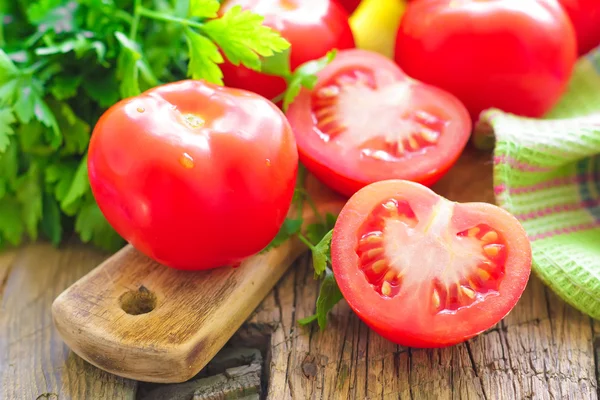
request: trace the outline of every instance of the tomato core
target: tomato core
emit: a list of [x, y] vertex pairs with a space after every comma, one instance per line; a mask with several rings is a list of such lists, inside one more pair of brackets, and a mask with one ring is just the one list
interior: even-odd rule
[[360, 69], [347, 69], [336, 74], [312, 94], [311, 104], [313, 119], [316, 123], [315, 133], [325, 142], [333, 141], [347, 149], [360, 149], [361, 156], [386, 161], [395, 161], [408, 158], [412, 155], [425, 153], [429, 147], [434, 147], [448, 122], [423, 110], [406, 109], [406, 105], [410, 103], [412, 92], [410, 81], [383, 82], [388, 84], [382, 87], [372, 71]]
[[[375, 207], [357, 232], [358, 237], [356, 250], [361, 271], [374, 290], [382, 297], [393, 298], [403, 291], [416, 292], [415, 286], [426, 285], [428, 308], [434, 314], [443, 313], [447, 314], [483, 301], [489, 295], [498, 295], [498, 288], [503, 277], [506, 258], [506, 247], [504, 239], [488, 225], [480, 224], [459, 232], [453, 231], [451, 222], [456, 204], [442, 199], [434, 205], [431, 215], [423, 220], [419, 220], [408, 202], [398, 198], [389, 198]], [[420, 250], [427, 246], [427, 252]]]

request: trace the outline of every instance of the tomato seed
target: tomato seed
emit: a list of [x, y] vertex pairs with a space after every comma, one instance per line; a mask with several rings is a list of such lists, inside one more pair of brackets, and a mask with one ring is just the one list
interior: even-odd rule
[[467, 235], [470, 237], [474, 237], [478, 235], [480, 231], [480, 228], [478, 227], [472, 227], [474, 228], [470, 228], [467, 232]]
[[487, 233], [482, 236], [481, 240], [484, 242], [489, 243], [494, 242], [498, 240], [498, 234], [494, 231], [488, 231]]
[[489, 256], [492, 257], [494, 257], [498, 255], [499, 254], [500, 246], [501, 245], [490, 244], [492, 245], [485, 245], [483, 248], [484, 253]]
[[461, 286], [461, 290], [465, 295], [471, 299], [475, 298], [475, 293], [471, 288], [463, 286]]
[[390, 283], [386, 281], [384, 281], [381, 288], [381, 291], [383, 295], [388, 296], [391, 294], [391, 288], [392, 290]]
[[413, 136], [409, 136], [408, 141], [409, 146], [411, 149], [412, 150], [417, 150], [419, 149], [419, 145], [415, 138]]
[[388, 266], [386, 261], [384, 260], [379, 260], [375, 262], [374, 262], [371, 267], [374, 273], [378, 274], [385, 270]]

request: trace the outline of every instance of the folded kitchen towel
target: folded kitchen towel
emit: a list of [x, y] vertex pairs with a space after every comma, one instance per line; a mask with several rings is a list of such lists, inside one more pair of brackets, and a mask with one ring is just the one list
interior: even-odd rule
[[483, 112], [477, 124], [473, 138], [477, 147], [484, 148], [493, 142], [494, 186], [497, 204], [512, 213], [523, 225], [531, 241], [533, 256], [533, 270], [545, 283], [567, 302], [596, 319], [600, 319], [600, 47], [579, 60], [567, 91], [559, 103], [542, 119], [523, 118], [494, 109]]

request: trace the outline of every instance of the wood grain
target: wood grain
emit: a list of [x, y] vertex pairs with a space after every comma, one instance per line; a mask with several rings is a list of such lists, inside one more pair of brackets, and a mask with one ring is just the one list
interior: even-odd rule
[[[533, 275], [521, 300], [505, 319], [483, 334], [467, 342], [450, 348], [429, 350], [405, 348], [385, 340], [367, 328], [343, 301], [334, 309], [326, 331], [320, 332], [316, 326], [300, 327], [296, 321], [313, 313], [319, 284], [314, 281], [309, 257], [304, 257], [294, 269], [290, 270], [238, 334], [241, 341], [260, 332], [270, 337], [270, 357], [268, 399], [462, 399], [598, 399], [597, 370], [595, 357], [600, 339], [600, 325], [564, 303]], [[468, 150], [459, 163], [434, 189], [452, 200], [493, 202], [490, 156]]]
[[[56, 299], [52, 308], [55, 325], [68, 346], [87, 361], [105, 370], [125, 377], [144, 381], [169, 383], [186, 381], [198, 373], [215, 355], [256, 308], [290, 266], [307, 248], [297, 239], [293, 239], [270, 251], [248, 259], [238, 268], [222, 268], [194, 272], [180, 271], [162, 266], [128, 246], [77, 282]], [[307, 189], [322, 212], [338, 213], [343, 205], [342, 199], [311, 178], [307, 182]], [[154, 303], [140, 314], [132, 315], [120, 301], [128, 296], [133, 298], [142, 296], [147, 300], [150, 294]], [[307, 203], [304, 212], [304, 219], [307, 224], [315, 222], [317, 217]]]
[[3, 275], [7, 277], [1, 297], [0, 305], [0, 399], [48, 399], [52, 400], [75, 399], [131, 399], [135, 398], [136, 382], [124, 379], [99, 370], [72, 354], [54, 329], [50, 311], [52, 302], [61, 291], [101, 262], [105, 255], [83, 246], [71, 245], [61, 251], [45, 244], [27, 245], [18, 251], [10, 251], [0, 255], [0, 283]]

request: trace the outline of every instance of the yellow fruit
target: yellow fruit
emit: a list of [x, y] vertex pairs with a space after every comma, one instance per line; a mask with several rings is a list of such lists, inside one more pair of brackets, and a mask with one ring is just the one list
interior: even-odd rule
[[358, 48], [374, 51], [382, 54], [393, 59], [394, 53], [395, 41], [398, 27], [405, 9], [405, 0], [363, 0], [349, 19], [349, 22]]

